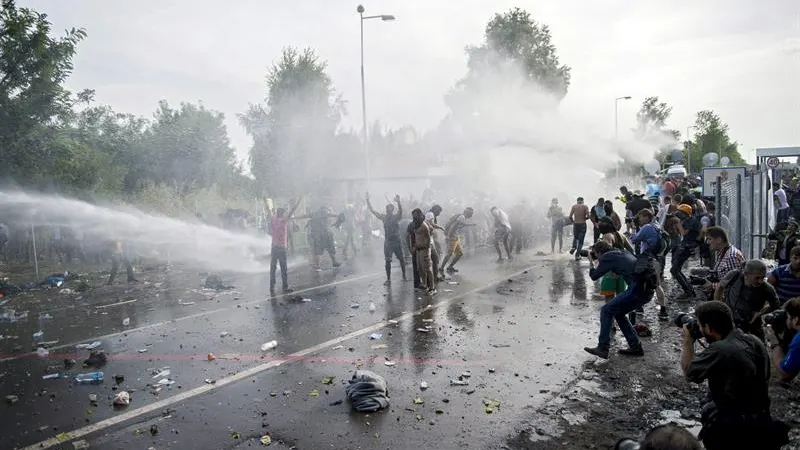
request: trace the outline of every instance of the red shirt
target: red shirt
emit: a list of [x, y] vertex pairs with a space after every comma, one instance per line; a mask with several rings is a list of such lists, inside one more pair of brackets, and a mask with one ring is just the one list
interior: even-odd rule
[[285, 216], [282, 217], [274, 216], [272, 218], [271, 225], [272, 247], [288, 248], [288, 226], [291, 219]]

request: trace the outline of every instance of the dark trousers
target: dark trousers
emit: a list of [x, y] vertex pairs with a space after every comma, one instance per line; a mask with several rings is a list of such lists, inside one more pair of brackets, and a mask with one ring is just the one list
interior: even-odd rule
[[282, 247], [272, 247], [271, 251], [270, 270], [270, 290], [274, 290], [276, 283], [276, 273], [278, 264], [280, 264], [282, 287], [284, 290], [288, 288], [287, 254], [287, 249]]
[[692, 294], [694, 291], [686, 276], [683, 274], [682, 269], [684, 265], [691, 257], [694, 251], [694, 247], [691, 247], [683, 245], [679, 245], [672, 257], [672, 263], [670, 271], [673, 278], [687, 294]]
[[551, 251], [554, 252], [556, 240], [558, 241], [559, 247], [560, 252], [563, 248], [563, 231], [564, 227], [560, 224], [551, 224]]
[[418, 264], [416, 256], [411, 258], [412, 264], [413, 279], [414, 287], [417, 288], [421, 288], [422, 286], [420, 280], [420, 274], [418, 268]]
[[601, 233], [599, 228], [596, 223], [595, 225], [594, 223], [593, 230], [593, 239], [592, 244], [596, 243], [600, 239], [601, 235]]
[[576, 249], [576, 258], [579, 257], [579, 251], [583, 248], [587, 227], [587, 223], [574, 223], [573, 226], [573, 243], [572, 248]]
[[118, 272], [120, 264], [124, 264], [127, 272], [127, 281], [134, 281], [135, 277], [133, 269], [131, 264], [129, 260], [126, 256], [122, 254], [114, 253], [112, 256], [112, 266], [108, 281], [109, 284], [113, 282]]

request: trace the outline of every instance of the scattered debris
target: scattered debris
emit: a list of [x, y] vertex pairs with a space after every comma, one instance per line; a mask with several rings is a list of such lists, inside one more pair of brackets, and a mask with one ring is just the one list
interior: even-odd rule
[[493, 413], [495, 409], [499, 408], [501, 404], [501, 402], [495, 399], [486, 398], [482, 401], [485, 407], [485, 411], [488, 415], [489, 414]]
[[325, 377], [321, 380], [322, 384], [328, 385], [332, 385], [335, 378], [334, 376], [329, 376]]
[[152, 424], [150, 428], [150, 433], [152, 436], [156, 436], [159, 432], [158, 426], [156, 424]]
[[227, 331], [223, 331], [221, 332], [220, 333], [220, 337], [224, 337], [228, 336], [229, 333]]
[[126, 317], [122, 322], [122, 326], [124, 326], [126, 327], [130, 325], [130, 318]]
[[95, 342], [84, 344], [80, 344], [76, 345], [77, 350], [78, 349], [83, 349], [92, 350], [102, 346], [102, 342], [100, 341], [93, 341]]
[[145, 353], [149, 350], [147, 348], [143, 348], [138, 350], [137, 349], [138, 353]]
[[382, 338], [383, 334], [381, 333], [373, 333], [369, 335], [369, 339], [372, 340], [378, 340]]
[[394, 361], [385, 361], [384, 364], [386, 366], [392, 367], [396, 365], [396, 362]]
[[415, 405], [419, 405], [424, 404], [424, 400], [420, 398], [416, 398], [413, 400], [413, 404]]
[[172, 372], [168, 369], [162, 369], [162, 370], [155, 374], [152, 378], [155, 379], [169, 376], [171, 373]]
[[380, 376], [371, 371], [361, 370], [357, 370], [353, 376], [345, 390], [348, 398], [355, 409], [360, 412], [374, 412], [389, 406], [389, 399], [387, 395], [387, 386], [385, 380]]
[[126, 406], [130, 404], [131, 400], [130, 394], [126, 391], [119, 391], [115, 396], [113, 402], [114, 406]]
[[260, 443], [264, 446], [269, 446], [272, 442], [272, 440], [270, 436], [269, 435], [265, 435], [260, 438]]
[[318, 397], [320, 394], [320, 393], [319, 389], [315, 388], [311, 390], [310, 395], [310, 396], [314, 397]]
[[120, 384], [124, 382], [125, 378], [123, 375], [120, 375], [116, 374], [112, 376], [116, 384]]
[[277, 341], [273, 340], [266, 343], [262, 344], [261, 349], [261, 351], [267, 351], [276, 348], [277, 344]]
[[15, 395], [7, 395], [5, 398], [6, 402], [11, 405], [16, 403], [19, 401], [19, 397]]
[[360, 307], [360, 304], [358, 303], [351, 303], [350, 305], [350, 309], [351, 308], [355, 309]]
[[388, 348], [388, 345], [386, 344], [376, 344], [371, 346], [371, 349], [376, 350], [380, 349], [384, 349]]
[[72, 444], [75, 450], [79, 450], [86, 449], [90, 448], [90, 444], [85, 440], [76, 440], [78, 441], [73, 441]]
[[420, 383], [420, 388], [421, 390], [425, 390], [429, 387], [427, 382], [423, 381], [421, 382]]
[[450, 385], [459, 386], [465, 386], [469, 385], [469, 381], [467, 380], [461, 380], [451, 379], [450, 381]]
[[416, 331], [425, 333], [429, 333], [430, 331], [429, 329], [425, 328], [417, 328]]
[[213, 353], [208, 353], [207, 358], [208, 361], [214, 361], [216, 358], [215, 354]]

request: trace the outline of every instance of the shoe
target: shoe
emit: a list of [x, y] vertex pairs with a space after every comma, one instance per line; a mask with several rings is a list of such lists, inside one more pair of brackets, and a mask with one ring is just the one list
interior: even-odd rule
[[331, 265], [335, 268], [341, 267], [341, 263], [340, 262], [336, 262]]
[[384, 286], [388, 286], [391, 285], [391, 281], [392, 280], [388, 279], [384, 282]]
[[454, 266], [450, 266], [446, 269], [448, 273], [457, 273], [458, 271], [459, 270], [453, 267]]
[[575, 248], [571, 248], [569, 251], [569, 255], [570, 253], [571, 255], [575, 253], [576, 251], [576, 249]]
[[428, 289], [426, 293], [426, 295], [431, 296], [436, 294], [439, 292], [435, 289]]
[[603, 349], [599, 347], [589, 348], [591, 347], [585, 347], [584, 349], [586, 352], [603, 359], [608, 359], [609, 355], [609, 351], [607, 349]]
[[658, 316], [659, 321], [665, 321], [669, 320], [669, 318], [667, 310], [665, 306], [661, 306], [660, 309]]
[[642, 357], [644, 356], [644, 352], [642, 347], [641, 344], [637, 345], [637, 346], [624, 349], [619, 349], [618, 352], [620, 355], [631, 356]]

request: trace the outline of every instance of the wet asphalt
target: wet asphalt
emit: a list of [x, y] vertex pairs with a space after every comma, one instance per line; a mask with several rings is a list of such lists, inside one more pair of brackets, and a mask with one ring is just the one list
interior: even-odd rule
[[[223, 280], [236, 288], [220, 293], [201, 289], [203, 278], [193, 271], [142, 272], [139, 284], [98, 287], [82, 294], [49, 290], [45, 301], [33, 304], [10, 296], [4, 308], [29, 311], [27, 319], [0, 322], [0, 350], [0, 396], [17, 395], [18, 402], [0, 404], [0, 448], [76, 448], [72, 443], [83, 439], [94, 448], [176, 448], [219, 449], [261, 446], [260, 439], [269, 434], [273, 448], [317, 449], [446, 448], [497, 448], [533, 408], [555, 397], [587, 358], [581, 347], [595, 344], [599, 303], [594, 298], [586, 260], [577, 264], [566, 255], [537, 256], [530, 249], [510, 262], [495, 264], [493, 252], [478, 252], [461, 260], [461, 272], [439, 286], [440, 294], [428, 298], [400, 280], [400, 269], [395, 263], [393, 284], [384, 287], [382, 255], [361, 255], [338, 268], [316, 272], [301, 264], [289, 272], [294, 293], [269, 299], [267, 277], [224, 275]], [[353, 412], [345, 397], [344, 386], [357, 368], [372, 370], [387, 379], [391, 407], [372, 415]], [[98, 385], [77, 385], [70, 377], [91, 370], [80, 367], [89, 351], [76, 349], [75, 344], [101, 341], [109, 360], [101, 369], [106, 379]], [[52, 341], [47, 357], [32, 355], [33, 333], [41, 328], [43, 341]], [[131, 405], [114, 408], [113, 396], [123, 390], [131, 393]], [[468, 386], [449, 384], [468, 371]], [[277, 348], [261, 352], [260, 345], [275, 339]], [[41, 379], [47, 373], [66, 374], [69, 378]], [[77, 359], [76, 367], [65, 370], [64, 359]], [[115, 382], [113, 375], [124, 375], [124, 381]], [[157, 385], [162, 378], [174, 383]], [[170, 375], [155, 377], [166, 369]]]

